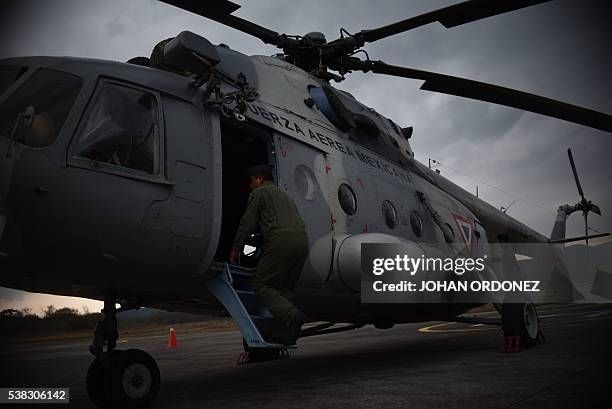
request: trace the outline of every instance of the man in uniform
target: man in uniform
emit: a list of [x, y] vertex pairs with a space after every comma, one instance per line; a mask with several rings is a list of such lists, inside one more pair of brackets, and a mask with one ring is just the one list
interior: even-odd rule
[[309, 247], [304, 223], [292, 199], [272, 182], [272, 165], [258, 165], [246, 169], [250, 180], [251, 194], [247, 208], [240, 222], [231, 250], [229, 260], [230, 264], [236, 264], [236, 259], [248, 237], [258, 229], [263, 237], [263, 252], [258, 262], [253, 282], [257, 293], [274, 316], [288, 332], [287, 343], [295, 343], [306, 316], [292, 304], [293, 292], [309, 251]]

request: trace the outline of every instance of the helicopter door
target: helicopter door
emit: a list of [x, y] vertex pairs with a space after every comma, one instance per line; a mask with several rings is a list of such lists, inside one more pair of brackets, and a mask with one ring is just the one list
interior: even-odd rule
[[331, 216], [326, 194], [327, 190], [326, 158], [323, 152], [293, 139], [289, 139], [281, 135], [275, 135], [276, 154], [278, 165], [278, 183], [294, 200], [301, 216], [305, 223], [310, 245], [310, 252], [298, 284], [305, 287], [317, 288], [323, 286], [327, 280], [331, 266], [332, 256]]
[[[160, 96], [158, 92], [113, 80], [103, 79], [99, 84], [85, 112], [68, 152], [69, 166], [64, 178], [72, 188], [64, 193], [65, 209], [69, 209], [70, 216], [64, 222], [64, 230], [75, 232], [76, 242], [71, 245], [75, 252], [85, 254], [84, 241], [97, 241], [88, 245], [95, 253], [91, 255], [90, 260], [100, 260], [116, 269], [138, 261], [146, 275], [169, 267], [165, 255], [166, 232], [161, 220], [157, 222], [161, 227], [150, 227], [153, 223], [148, 216], [150, 207], [160, 203], [169, 197], [172, 186], [165, 178], [165, 167], [163, 143], [164, 130]], [[165, 208], [157, 212], [165, 216]], [[140, 259], [146, 259], [147, 265], [141, 263]], [[132, 268], [132, 276], [138, 273]], [[178, 271], [178, 267], [173, 266], [173, 271]], [[189, 257], [183, 254], [183, 261]]]

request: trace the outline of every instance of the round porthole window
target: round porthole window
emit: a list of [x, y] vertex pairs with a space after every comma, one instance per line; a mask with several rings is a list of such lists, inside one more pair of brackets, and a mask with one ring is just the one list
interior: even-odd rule
[[346, 184], [344, 183], [339, 186], [338, 191], [338, 199], [342, 209], [347, 215], [354, 215], [357, 210], [357, 204], [356, 197], [352, 189]]
[[383, 215], [386, 225], [391, 229], [393, 229], [397, 223], [397, 213], [395, 208], [391, 202], [386, 199], [383, 203], [382, 208]]
[[410, 217], [410, 224], [412, 229], [414, 233], [417, 237], [421, 237], [421, 236], [423, 232], [423, 223], [421, 218], [418, 212], [416, 211], [412, 211]]
[[314, 174], [312, 170], [308, 167], [304, 165], [300, 165], [295, 169], [294, 178], [296, 188], [302, 198], [308, 201], [314, 201], [318, 196], [319, 190], [317, 182]]

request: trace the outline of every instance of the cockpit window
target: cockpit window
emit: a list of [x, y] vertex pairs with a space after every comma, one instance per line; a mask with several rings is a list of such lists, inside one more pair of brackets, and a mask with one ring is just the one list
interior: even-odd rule
[[94, 160], [98, 165], [103, 164], [142, 171], [151, 174], [159, 173], [159, 140], [157, 106], [157, 101], [154, 95], [145, 91], [109, 82], [103, 82], [99, 88], [93, 101], [84, 117], [85, 121], [79, 132], [79, 138], [73, 152], [74, 156]]
[[6, 91], [19, 77], [22, 74], [26, 71], [26, 68], [22, 66], [0, 65], [0, 95]]
[[[34, 73], [0, 105], [0, 136], [10, 136], [18, 121], [27, 122], [27, 125], [21, 124], [19, 133], [14, 136], [18, 142], [31, 147], [43, 147], [51, 145], [56, 139], [72, 107], [81, 88], [82, 82], [81, 77], [50, 69], [39, 69]], [[28, 119], [24, 120], [26, 112]]]

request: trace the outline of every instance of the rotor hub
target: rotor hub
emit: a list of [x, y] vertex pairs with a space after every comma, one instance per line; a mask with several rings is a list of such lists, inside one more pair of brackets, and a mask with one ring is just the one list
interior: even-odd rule
[[327, 43], [327, 42], [326, 38], [324, 34], [320, 32], [311, 32], [304, 35], [303, 40], [308, 43], [314, 45], [323, 45]]

